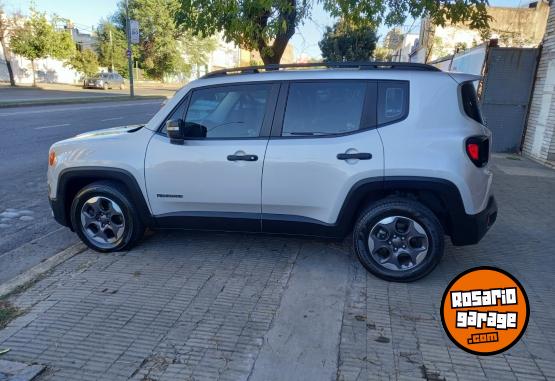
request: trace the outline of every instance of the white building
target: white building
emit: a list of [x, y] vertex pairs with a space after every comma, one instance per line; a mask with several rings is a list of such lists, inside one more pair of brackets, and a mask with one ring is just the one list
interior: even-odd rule
[[417, 42], [419, 35], [415, 34], [408, 33], [410, 34], [404, 34], [401, 42], [399, 46], [393, 51], [391, 61], [396, 62], [409, 62], [410, 54], [414, 48], [416, 42]]

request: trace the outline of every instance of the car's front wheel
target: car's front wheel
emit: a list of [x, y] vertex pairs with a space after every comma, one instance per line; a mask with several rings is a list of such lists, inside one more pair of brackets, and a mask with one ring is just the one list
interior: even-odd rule
[[136, 212], [124, 188], [117, 183], [106, 181], [99, 181], [88, 185], [79, 191], [72, 202], [71, 211], [71, 220], [73, 228], [85, 244], [96, 251], [105, 252], [119, 251], [129, 249], [141, 238], [144, 231], [144, 226]]
[[360, 215], [355, 225], [353, 233], [353, 243], [354, 249], [361, 263], [373, 274], [383, 279], [392, 281], [405, 282], [413, 281], [427, 275], [439, 262], [444, 252], [444, 232], [441, 224], [433, 212], [425, 206], [417, 201], [411, 199], [397, 198], [390, 198], [381, 200], [367, 207]]

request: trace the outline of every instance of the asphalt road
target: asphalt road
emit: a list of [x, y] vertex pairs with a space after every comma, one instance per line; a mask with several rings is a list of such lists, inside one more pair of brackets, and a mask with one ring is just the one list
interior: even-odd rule
[[67, 229], [57, 224], [51, 216], [50, 208], [48, 204], [46, 178], [48, 148], [55, 142], [84, 132], [123, 125], [145, 123], [155, 114], [160, 107], [161, 101], [110, 102], [89, 104], [9, 108], [0, 109], [0, 283], [4, 282], [77, 241], [76, 236]]

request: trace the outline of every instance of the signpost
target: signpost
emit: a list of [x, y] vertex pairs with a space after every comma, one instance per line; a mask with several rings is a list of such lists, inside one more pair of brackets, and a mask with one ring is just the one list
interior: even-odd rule
[[[136, 35], [136, 42], [133, 43], [139, 43], [139, 35], [138, 22], [134, 20], [129, 20], [129, 13], [128, 0], [125, 0], [126, 18], [126, 23], [127, 45], [127, 50], [126, 54], [128, 59], [128, 67], [130, 90], [130, 96], [134, 98], [134, 84], [133, 75], [132, 52], [131, 48], [132, 40], [132, 30], [134, 27], [134, 32]], [[135, 25], [131, 25], [132, 22]]]

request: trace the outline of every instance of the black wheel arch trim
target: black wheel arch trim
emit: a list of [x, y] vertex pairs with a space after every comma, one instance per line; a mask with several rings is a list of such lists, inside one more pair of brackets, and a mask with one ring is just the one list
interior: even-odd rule
[[414, 194], [424, 197], [432, 195], [430, 199], [419, 199], [437, 214], [446, 232], [450, 236], [454, 245], [465, 245], [477, 243], [494, 223], [497, 215], [497, 206], [495, 200], [491, 195], [487, 208], [475, 215], [466, 214], [463, 201], [457, 186], [448, 180], [430, 177], [400, 176], [377, 177], [360, 180], [351, 187], [342, 205], [335, 223], [329, 223], [302, 216], [261, 213], [259, 218], [251, 213], [181, 212], [158, 216], [152, 216], [148, 204], [138, 183], [131, 173], [123, 169], [100, 167], [77, 167], [65, 169], [60, 173], [56, 199], [50, 201], [55, 219], [61, 224], [70, 227], [67, 194], [67, 186], [74, 179], [113, 180], [121, 182], [127, 187], [131, 200], [136, 207], [142, 222], [149, 228], [182, 228], [198, 230], [223, 230], [260, 231], [270, 233], [318, 236], [334, 238], [343, 238], [350, 232], [361, 209], [373, 201], [392, 195]]
[[154, 227], [155, 222], [150, 211], [148, 204], [136, 179], [129, 171], [118, 168], [94, 166], [79, 167], [67, 168], [61, 171], [58, 177], [58, 182], [55, 199], [50, 199], [50, 202], [54, 216], [57, 222], [65, 226], [71, 227], [69, 215], [72, 200], [68, 200], [68, 193], [70, 185], [75, 182], [85, 182], [85, 186], [95, 181], [110, 180], [118, 181], [124, 185], [129, 192], [129, 196], [142, 222], [149, 227]]

